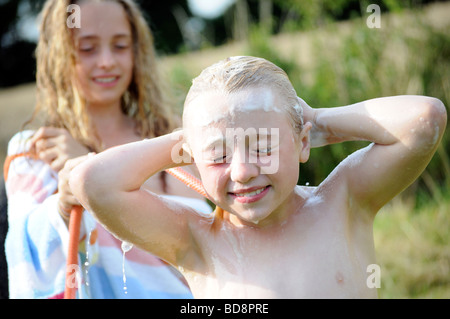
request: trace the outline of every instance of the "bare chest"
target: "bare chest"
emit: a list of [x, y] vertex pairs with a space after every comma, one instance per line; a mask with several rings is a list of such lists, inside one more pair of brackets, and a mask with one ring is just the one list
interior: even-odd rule
[[225, 233], [218, 237], [207, 256], [207, 269], [206, 273], [188, 275], [188, 279], [195, 296], [213, 298], [357, 298], [365, 297], [377, 298], [377, 291], [367, 286], [367, 267], [374, 262], [373, 247], [362, 247], [372, 242], [361, 240], [352, 232], [347, 224], [337, 220], [331, 223], [313, 222], [302, 226], [281, 228], [273, 232], [232, 232]]

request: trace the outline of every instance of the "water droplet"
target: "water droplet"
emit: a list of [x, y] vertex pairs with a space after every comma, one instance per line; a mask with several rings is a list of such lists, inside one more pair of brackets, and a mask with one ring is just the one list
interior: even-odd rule
[[123, 288], [124, 294], [128, 294], [126, 282], [125, 261], [125, 254], [133, 248], [133, 246], [132, 244], [125, 241], [123, 241], [121, 245], [121, 247], [123, 254], [122, 266], [123, 278], [123, 283], [124, 287]]
[[129, 243], [130, 242], [123, 241], [121, 245], [121, 248], [124, 253], [128, 252], [129, 251], [133, 248], [133, 244]]
[[85, 268], [85, 282], [86, 286], [89, 286], [89, 268], [90, 264], [89, 259], [89, 249], [92, 231], [91, 230], [88, 234], [88, 236], [85, 242], [86, 254], [86, 259], [84, 264]]

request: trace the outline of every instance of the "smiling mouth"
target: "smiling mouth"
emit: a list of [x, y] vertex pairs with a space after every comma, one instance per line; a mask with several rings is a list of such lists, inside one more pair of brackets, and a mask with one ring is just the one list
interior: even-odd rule
[[236, 196], [237, 197], [251, 197], [259, 194], [263, 192], [268, 186], [249, 192], [234, 193], [232, 192], [229, 194], [232, 194]]
[[118, 80], [119, 77], [115, 76], [113, 77], [96, 78], [95, 77], [94, 81], [99, 83], [103, 83], [106, 84], [111, 83], [117, 80]]
[[271, 186], [267, 186], [259, 188], [255, 189], [252, 189], [249, 191], [229, 192], [228, 194], [234, 198], [237, 201], [241, 203], [252, 203], [258, 201], [264, 197], [267, 193], [270, 187]]

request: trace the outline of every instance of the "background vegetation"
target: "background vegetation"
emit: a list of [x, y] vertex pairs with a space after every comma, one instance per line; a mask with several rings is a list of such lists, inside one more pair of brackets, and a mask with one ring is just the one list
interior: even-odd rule
[[[287, 72], [299, 95], [314, 107], [331, 107], [349, 104], [376, 97], [405, 94], [419, 94], [433, 96], [442, 100], [450, 112], [450, 3], [418, 0], [386, 0], [382, 1], [332, 0], [239, 0], [218, 18], [209, 20], [193, 16], [186, 1], [141, 1], [155, 33], [156, 43], [161, 56], [163, 70], [174, 96], [179, 111], [192, 79], [206, 66], [231, 55], [255, 55], [271, 60]], [[382, 270], [380, 298], [450, 298], [450, 132], [448, 128], [436, 154], [420, 178], [410, 187], [381, 210], [375, 221], [374, 231], [378, 262]], [[24, 52], [22, 40], [12, 41], [17, 35], [14, 30], [18, 3], [26, 0], [15, 1], [2, 0], [0, 4], [0, 17], [6, 15], [5, 6], [9, 5], [9, 27], [0, 26], [1, 53], [0, 86], [9, 86], [32, 81], [34, 62], [23, 63], [33, 57], [31, 53], [23, 59], [12, 58], [15, 46]], [[33, 106], [34, 87], [32, 85], [0, 91], [0, 161], [3, 161], [7, 142], [25, 120]], [[309, 162], [302, 166], [299, 184], [318, 185], [343, 158], [368, 143], [348, 142], [312, 150]], [[379, 3], [382, 12], [380, 29], [367, 28], [366, 19], [371, 13], [365, 10], [370, 3]], [[183, 27], [195, 21], [200, 26], [189, 35]], [[15, 113], [19, 104], [27, 104], [23, 113]], [[161, 22], [167, 14], [171, 16], [171, 25]], [[21, 79], [6, 82], [8, 77], [15, 78]], [[20, 63], [29, 69], [17, 68]]]

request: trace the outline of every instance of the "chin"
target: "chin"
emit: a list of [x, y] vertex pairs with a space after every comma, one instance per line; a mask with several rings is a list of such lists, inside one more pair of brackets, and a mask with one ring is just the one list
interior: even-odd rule
[[245, 211], [245, 212], [238, 214], [235, 215], [239, 217], [239, 218], [248, 223], [251, 223], [257, 225], [262, 221], [266, 219], [266, 218], [270, 216], [270, 212], [264, 211], [266, 212], [249, 211]]
[[121, 100], [121, 95], [117, 94], [98, 94], [93, 100], [97, 102], [95, 103], [102, 104], [113, 104]]

